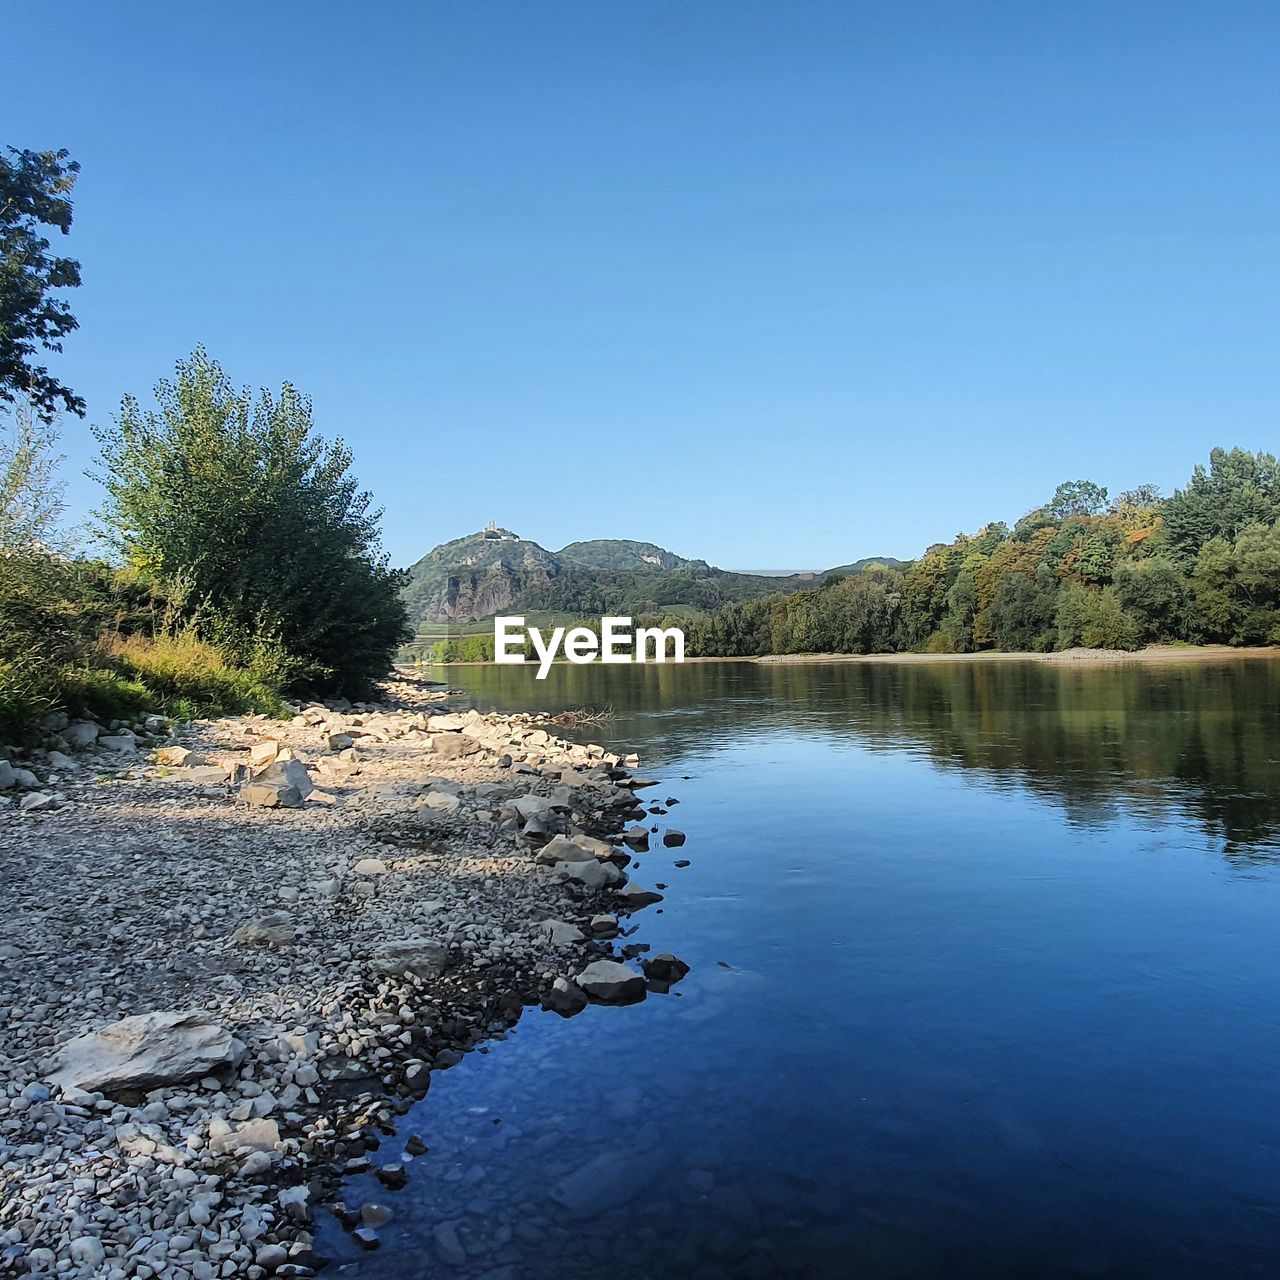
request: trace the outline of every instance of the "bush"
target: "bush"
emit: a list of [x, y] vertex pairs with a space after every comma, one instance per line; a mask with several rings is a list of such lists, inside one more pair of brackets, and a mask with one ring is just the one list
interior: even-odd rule
[[117, 689], [140, 689], [152, 705], [181, 719], [202, 715], [254, 713], [281, 714], [283, 710], [277, 678], [279, 673], [266, 653], [255, 666], [239, 666], [221, 647], [202, 639], [191, 628], [153, 637], [142, 636], [112, 637], [100, 646], [103, 660], [121, 682]]
[[937, 631], [930, 636], [920, 648], [919, 652], [930, 654], [948, 654], [956, 652], [956, 647], [951, 635], [943, 631]]

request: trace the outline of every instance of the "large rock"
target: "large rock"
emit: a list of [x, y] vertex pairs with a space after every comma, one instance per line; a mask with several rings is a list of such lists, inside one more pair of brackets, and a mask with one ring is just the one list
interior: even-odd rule
[[98, 725], [90, 721], [76, 721], [71, 723], [59, 734], [71, 747], [83, 749], [91, 745], [99, 738], [101, 731]]
[[436, 754], [445, 759], [455, 759], [470, 755], [480, 750], [480, 744], [472, 738], [459, 734], [446, 733], [448, 734], [437, 734], [431, 738], [431, 748]]
[[662, 901], [664, 896], [660, 893], [631, 882], [618, 891], [616, 900], [620, 906], [629, 909], [639, 909]]
[[597, 890], [621, 883], [625, 878], [624, 873], [611, 863], [600, 862], [593, 857], [589, 861], [573, 862], [559, 862], [555, 864], [553, 870], [557, 878], [582, 884], [589, 889]]
[[160, 748], [155, 755], [157, 765], [172, 767], [193, 767], [205, 765], [205, 760], [192, 750], [179, 745]]
[[283, 807], [290, 808], [300, 807], [314, 788], [312, 780], [305, 766], [297, 759], [275, 760], [240, 788], [240, 797], [246, 804], [271, 808]]
[[583, 941], [586, 935], [576, 926], [567, 922], [552, 919], [548, 919], [541, 922], [540, 927], [552, 945], [558, 947], [567, 946]]
[[12, 789], [15, 785], [15, 776], [13, 768], [7, 760], [0, 759], [0, 790]]
[[430, 716], [427, 723], [430, 733], [453, 733], [460, 732], [467, 723], [463, 715], [451, 713]]
[[542, 997], [541, 1008], [566, 1018], [574, 1016], [587, 1007], [588, 999], [585, 993], [574, 983], [563, 977], [557, 977], [549, 991]]
[[137, 741], [135, 736], [131, 731], [123, 730], [117, 734], [97, 737], [96, 744], [99, 749], [115, 754], [125, 756], [136, 754], [137, 750]]
[[290, 916], [282, 911], [250, 920], [241, 925], [232, 935], [232, 942], [247, 945], [281, 946], [291, 943], [297, 935], [297, 930]]
[[540, 865], [552, 866], [559, 862], [584, 862], [596, 860], [597, 854], [580, 842], [563, 835], [556, 835], [539, 850], [535, 857], [535, 862]]
[[202, 1012], [189, 1010], [157, 1012], [129, 1017], [66, 1043], [60, 1052], [50, 1082], [62, 1087], [110, 1093], [122, 1090], [144, 1090], [179, 1083], [211, 1074], [223, 1068], [238, 1066], [245, 1054], [245, 1046], [223, 1027]]
[[593, 1002], [608, 1004], [624, 1004], [633, 1003], [643, 999], [647, 990], [644, 977], [618, 961], [602, 959], [589, 964], [576, 978], [575, 982]]
[[386, 976], [397, 977], [413, 975], [423, 979], [432, 979], [444, 972], [448, 958], [448, 947], [434, 940], [419, 938], [384, 941], [377, 949], [372, 958], [372, 964], [375, 971]]

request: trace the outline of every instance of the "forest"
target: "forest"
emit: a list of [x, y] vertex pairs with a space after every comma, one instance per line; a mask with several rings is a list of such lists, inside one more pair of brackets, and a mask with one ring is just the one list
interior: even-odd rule
[[1268, 453], [1214, 448], [1206, 465], [1196, 465], [1186, 485], [1165, 498], [1150, 484], [1109, 497], [1106, 489], [1089, 481], [1068, 481], [1011, 527], [1000, 521], [930, 548], [906, 567], [870, 566], [855, 576], [827, 578], [817, 589], [730, 604], [683, 621], [690, 656], [739, 656], [800, 653], [1051, 651], [1081, 647], [1132, 650], [1151, 643], [1258, 645], [1280, 643], [1280, 463]]

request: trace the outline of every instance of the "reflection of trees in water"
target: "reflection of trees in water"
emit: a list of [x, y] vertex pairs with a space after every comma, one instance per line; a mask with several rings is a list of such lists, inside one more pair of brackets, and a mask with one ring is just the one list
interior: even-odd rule
[[607, 736], [674, 756], [727, 748], [748, 735], [779, 733], [841, 738], [873, 750], [920, 750], [943, 766], [977, 770], [999, 785], [1022, 785], [1064, 806], [1071, 821], [1097, 824], [1120, 804], [1150, 812], [1177, 807], [1192, 814], [1234, 859], [1274, 855], [1249, 847], [1280, 835], [1280, 759], [1270, 740], [1280, 720], [1280, 681], [1272, 662], [1227, 660], [1220, 664], [1138, 665], [1016, 663], [786, 664], [712, 663], [639, 667], [557, 666], [544, 683], [515, 668], [475, 667], [457, 673], [483, 704], [504, 707], [612, 706], [616, 716]]

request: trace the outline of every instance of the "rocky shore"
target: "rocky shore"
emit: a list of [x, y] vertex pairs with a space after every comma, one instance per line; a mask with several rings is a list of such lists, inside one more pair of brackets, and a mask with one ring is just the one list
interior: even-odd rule
[[678, 846], [683, 834], [655, 824], [666, 809], [642, 802], [635, 758], [564, 740], [531, 716], [452, 711], [444, 692], [407, 678], [391, 684], [379, 705], [299, 706], [291, 723], [250, 716], [174, 727], [155, 717], [134, 726], [49, 722], [45, 749], [0, 764], [0, 1018], [0, 1274], [178, 1280], [313, 1275], [322, 1265], [311, 1236], [317, 1214], [334, 1211], [366, 1248], [378, 1246], [376, 1223], [336, 1198], [342, 1175], [372, 1169], [386, 1189], [402, 1186], [412, 1171], [378, 1159], [379, 1143], [440, 1071], [512, 1024], [530, 1002], [569, 1017], [591, 1002], [626, 1003], [665, 991], [688, 971], [678, 958], [615, 944], [628, 914], [661, 901], [661, 893], [627, 879], [629, 858], [653, 837]]

